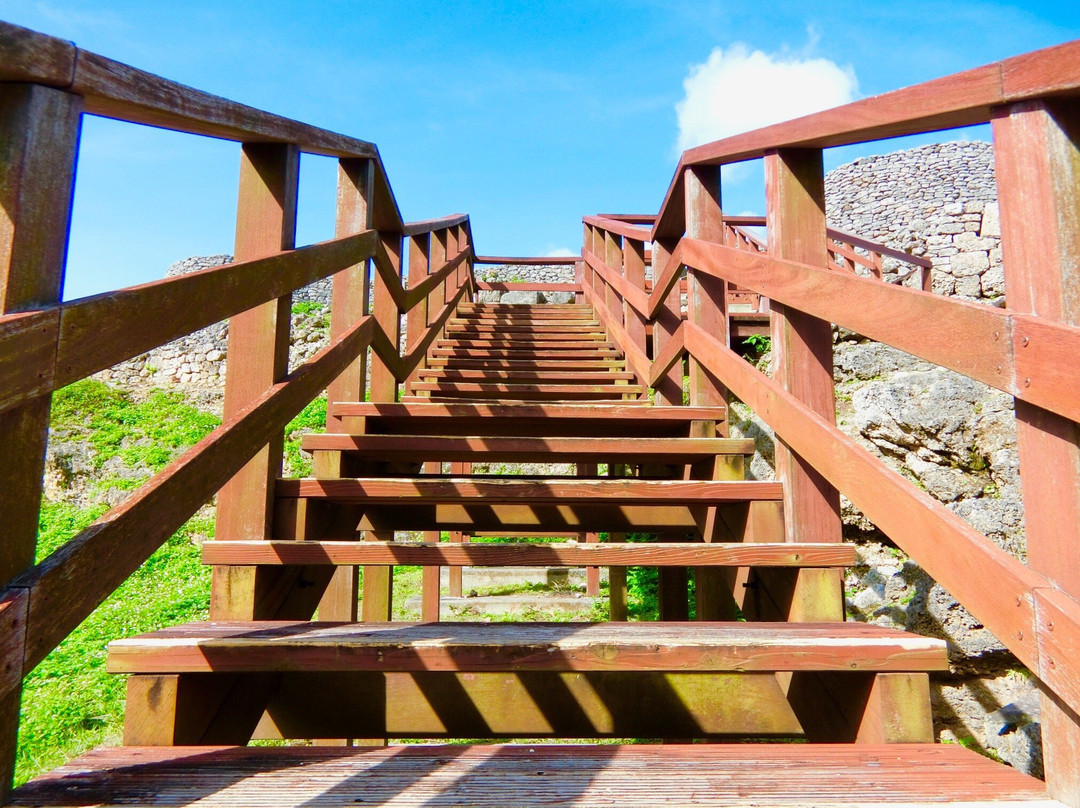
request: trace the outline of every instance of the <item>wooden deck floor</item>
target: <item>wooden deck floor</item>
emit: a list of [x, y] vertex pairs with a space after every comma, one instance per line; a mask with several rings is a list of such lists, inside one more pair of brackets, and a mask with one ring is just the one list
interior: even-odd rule
[[18, 789], [11, 804], [21, 806], [306, 806], [347, 806], [508, 808], [512, 806], [656, 808], [660, 806], [724, 808], [852, 808], [856, 806], [993, 806], [1014, 805], [1062, 808], [1060, 803], [1045, 798], [1043, 783], [957, 746], [916, 744], [883, 746], [787, 745], [696, 745], [651, 746], [497, 745], [395, 746], [375, 749], [156, 747], [98, 749]]

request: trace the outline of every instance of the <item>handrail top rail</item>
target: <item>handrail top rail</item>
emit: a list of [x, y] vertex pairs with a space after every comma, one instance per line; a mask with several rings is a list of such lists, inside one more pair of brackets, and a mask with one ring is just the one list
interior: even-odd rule
[[520, 257], [498, 256], [474, 256], [473, 264], [500, 265], [544, 266], [549, 265], [573, 265], [582, 260], [580, 256], [554, 256], [546, 257], [534, 256]]
[[459, 213], [433, 219], [414, 221], [405, 223], [402, 227], [401, 233], [405, 236], [416, 236], [464, 224], [469, 221], [469, 214]]
[[[612, 233], [643, 241], [651, 240], [652, 233], [648, 229], [630, 224], [631, 219], [647, 224], [657, 218], [646, 215], [626, 215], [613, 217], [608, 215], [599, 214], [583, 217], [583, 222], [606, 230]], [[832, 228], [827, 228], [826, 237], [836, 240], [920, 267], [930, 269], [934, 267], [932, 261], [923, 257], [912, 255], [900, 250]], [[766, 218], [762, 216], [725, 216], [722, 221], [727, 225], [739, 228], [766, 226]], [[744, 234], [754, 242], [764, 245], [750, 234]]]
[[0, 81], [36, 83], [69, 91], [85, 98], [86, 112], [104, 117], [207, 136], [247, 142], [281, 142], [297, 144], [303, 152], [341, 158], [366, 158], [379, 160], [378, 149], [374, 144], [271, 113], [187, 86], [77, 47], [75, 43], [5, 22], [0, 22]]
[[686, 150], [682, 154], [653, 228], [653, 238], [681, 236], [683, 224], [682, 174], [690, 166], [721, 165], [764, 157], [768, 153], [783, 148], [827, 148], [990, 122], [996, 107], [1032, 99], [1080, 94], [1080, 39], [1060, 44], [779, 123], [732, 136]]

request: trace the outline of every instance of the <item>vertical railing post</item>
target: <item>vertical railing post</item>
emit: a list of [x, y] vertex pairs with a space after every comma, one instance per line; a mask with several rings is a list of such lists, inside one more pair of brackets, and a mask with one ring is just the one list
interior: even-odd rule
[[[335, 234], [338, 238], [371, 229], [372, 224], [371, 200], [373, 196], [374, 162], [368, 159], [343, 159], [339, 161]], [[329, 338], [336, 339], [369, 313], [370, 262], [366, 260], [333, 275]], [[320, 620], [353, 621], [358, 617], [359, 583], [359, 568], [355, 566], [336, 566], [318, 608]], [[345, 432], [342, 420], [333, 413], [334, 402], [363, 402], [366, 392], [367, 351], [365, 351], [328, 387], [327, 432]], [[314, 473], [320, 478], [346, 476], [342, 466], [343, 452], [316, 452]]]
[[[361, 619], [366, 622], [391, 621], [393, 609], [393, 568], [389, 566], [364, 566], [361, 603]], [[377, 270], [373, 276], [372, 315], [395, 351], [399, 352], [400, 332], [400, 311], [391, 294], [389, 284]], [[370, 400], [374, 402], [396, 402], [398, 397], [398, 382], [395, 369], [372, 351], [371, 361]], [[380, 242], [395, 276], [400, 280], [402, 264], [402, 237], [400, 232], [380, 232]], [[394, 531], [365, 531], [365, 540], [390, 541], [394, 539]]]
[[[624, 274], [628, 282], [635, 288], [645, 290], [645, 273], [644, 242], [624, 237], [623, 244], [623, 260]], [[627, 334], [631, 343], [641, 349], [642, 353], [647, 355], [646, 322], [645, 317], [632, 307], [629, 302], [624, 300], [623, 305], [623, 317]], [[642, 380], [647, 386], [648, 380]]]
[[[52, 305], [61, 300], [73, 188], [83, 106], [82, 97], [36, 85], [6, 84], [0, 90], [0, 262], [0, 315]], [[0, 486], [4, 503], [0, 517], [0, 588], [34, 563], [52, 395], [46, 394], [0, 414], [0, 437], [4, 444], [4, 458], [0, 466]], [[21, 629], [25, 629], [29, 606], [27, 596], [16, 589], [0, 601], [4, 626], [19, 638], [3, 637], [10, 672], [0, 693], [0, 803], [6, 804], [13, 783], [19, 722], [24, 646]], [[59, 323], [56, 317], [45, 340], [55, 343]], [[36, 368], [43, 378], [52, 378], [53, 366]]]
[[[430, 266], [437, 269], [442, 267], [448, 261], [448, 230], [444, 228], [431, 233], [429, 244], [429, 260]], [[446, 300], [445, 290], [448, 282], [444, 279], [434, 288], [428, 297], [427, 322], [429, 326], [434, 322]]]
[[[430, 259], [430, 244], [432, 240], [430, 232], [408, 237], [408, 287], [413, 289], [428, 278], [432, 266]], [[427, 328], [430, 296], [427, 296], [416, 304], [406, 315], [406, 349], [422, 340]], [[417, 380], [420, 370], [426, 366], [423, 356], [418, 365], [410, 374], [410, 381]]]
[[[394, 348], [398, 349], [400, 338], [400, 312], [381, 273], [375, 272], [373, 279], [374, 286], [372, 306], [374, 318]], [[371, 358], [370, 385], [371, 402], [396, 402], [398, 394], [398, 381], [395, 375], [395, 370], [373, 353]], [[380, 232], [380, 242], [394, 275], [400, 280], [402, 265], [402, 238], [400, 233]]]
[[[299, 160], [299, 150], [294, 144], [250, 143], [242, 147], [236, 230], [235, 260], [244, 261], [294, 248]], [[227, 345], [228, 367], [225, 386], [224, 419], [228, 420], [282, 379], [288, 372], [291, 294], [256, 307], [231, 318]], [[276, 435], [219, 492], [215, 537], [226, 539], [254, 540], [271, 538], [275, 480], [282, 472], [283, 434]], [[251, 620], [273, 618], [276, 605], [265, 602], [265, 586], [276, 577], [272, 572], [255, 567], [214, 566], [211, 602], [211, 619]]]
[[[827, 266], [822, 155], [821, 150], [784, 150], [765, 157], [767, 192], [767, 226], [770, 255], [822, 267]], [[832, 425], [835, 419], [831, 324], [775, 302], [772, 307], [772, 370], [777, 382]], [[809, 464], [778, 441], [776, 448], [776, 469], [785, 489], [785, 529], [788, 541], [805, 542], [839, 542], [841, 538], [839, 495]], [[839, 571], [834, 571], [837, 589], [839, 594]]]
[[[999, 198], [1001, 203], [1002, 243], [1008, 309], [1080, 326], [1080, 130], [1080, 105], [1074, 98], [1051, 102], [1029, 101], [999, 111], [992, 122]], [[1080, 598], [1080, 429], [1077, 423], [1017, 399], [1015, 403], [1028, 564], [1074, 598]], [[1080, 806], [1080, 719], [1045, 688], [1041, 711], [1044, 770], [1050, 797], [1071, 806]], [[1027, 350], [1038, 350], [1037, 336], [1019, 332], [1012, 335], [1019, 384], [1041, 383], [1045, 380], [1025, 378], [1021, 367]], [[1050, 667], [1053, 661], [1040, 659], [1041, 666]], [[1042, 606], [1036, 591], [1036, 610]], [[1047, 631], [1044, 618], [1039, 631]], [[1042, 649], [1043, 636], [1036, 639]], [[1059, 361], [1073, 361], [1064, 355]]]
[[[622, 275], [623, 269], [622, 237], [603, 230], [601, 234], [603, 245], [599, 254], [611, 272], [617, 275]], [[617, 325], [622, 325], [622, 298], [612, 283], [606, 283], [605, 302], [609, 314]]]
[[[653, 357], [659, 356], [667, 344], [674, 336], [682, 323], [681, 308], [681, 296], [678, 280], [673, 285], [655, 319], [653, 329]], [[684, 363], [680, 358], [656, 385], [656, 398], [658, 404], [679, 406], [683, 404], [683, 391]], [[667, 239], [660, 239], [653, 242], [651, 259], [653, 280], [654, 285], [658, 282], [674, 251], [676, 245]]]

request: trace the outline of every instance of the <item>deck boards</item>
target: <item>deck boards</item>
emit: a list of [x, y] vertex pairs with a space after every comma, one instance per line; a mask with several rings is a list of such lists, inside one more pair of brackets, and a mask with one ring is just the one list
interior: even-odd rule
[[106, 748], [95, 750], [16, 790], [13, 806], [180, 806], [221, 807], [378, 805], [393, 808], [544, 806], [548, 808], [793, 808], [850, 808], [882, 805], [911, 808], [949, 803], [968, 808], [999, 808], [1010, 804], [1030, 808], [1064, 808], [1048, 798], [1042, 782], [956, 746], [913, 744], [883, 746], [791, 745], [671, 745], [574, 745], [403, 745], [380, 748], [337, 749], [324, 747], [259, 748], [179, 747]]

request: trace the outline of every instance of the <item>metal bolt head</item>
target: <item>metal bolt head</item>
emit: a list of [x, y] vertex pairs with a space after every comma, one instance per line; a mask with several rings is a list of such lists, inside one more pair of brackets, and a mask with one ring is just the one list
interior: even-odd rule
[[1026, 336], [1022, 338], [1022, 346], [1027, 348], [1028, 344], [1029, 346], [1030, 338]]
[[1024, 387], [1026, 388], [1030, 387], [1031, 383], [1031, 378], [1029, 377], [1024, 379]]

